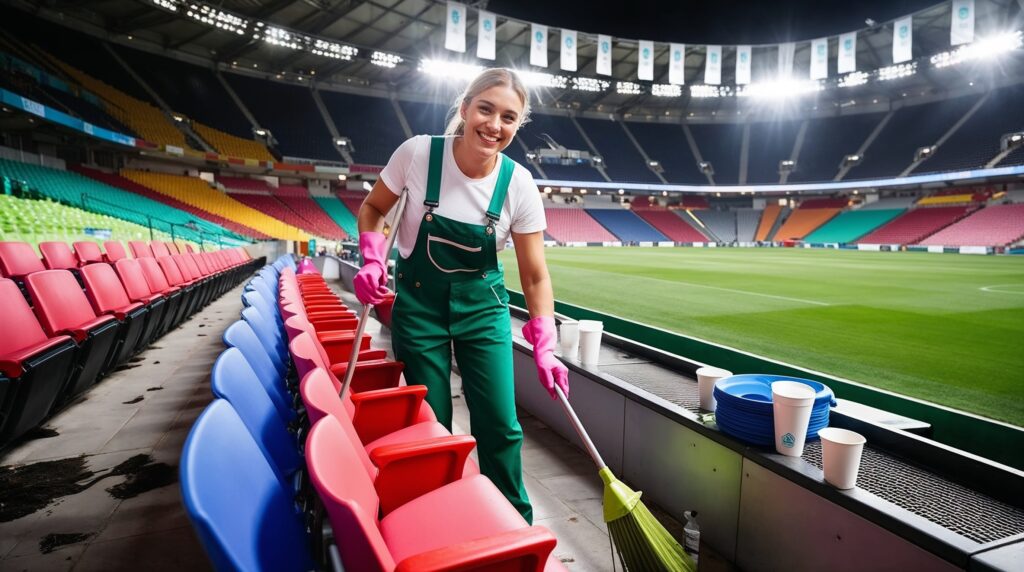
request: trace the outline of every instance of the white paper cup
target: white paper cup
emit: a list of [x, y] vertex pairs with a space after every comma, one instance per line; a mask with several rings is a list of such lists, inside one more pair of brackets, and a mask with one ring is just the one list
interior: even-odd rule
[[850, 489], [855, 487], [859, 470], [859, 466], [863, 449], [866, 439], [861, 435], [853, 431], [837, 428], [828, 427], [819, 430], [818, 434], [821, 440], [824, 477], [827, 482], [839, 489]]
[[719, 380], [734, 375], [726, 370], [709, 366], [698, 368], [696, 372], [698, 382], [700, 401], [700, 408], [709, 411], [715, 411], [717, 406], [716, 400], [713, 393], [715, 383]]
[[579, 344], [579, 322], [572, 320], [563, 320], [559, 326], [560, 344], [563, 359], [576, 360], [578, 356]]
[[784, 455], [798, 457], [802, 455], [808, 426], [816, 394], [815, 390], [808, 385], [793, 381], [776, 381], [771, 384], [773, 403], [775, 442], [777, 452]]
[[599, 321], [591, 320], [579, 320], [579, 332], [580, 362], [585, 365], [596, 365], [599, 360], [603, 323]]

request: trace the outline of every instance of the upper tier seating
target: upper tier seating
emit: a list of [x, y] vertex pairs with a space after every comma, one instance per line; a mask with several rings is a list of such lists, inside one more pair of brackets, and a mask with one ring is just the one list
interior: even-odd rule
[[843, 212], [803, 238], [805, 242], [816, 243], [847, 243], [852, 242], [891, 220], [902, 213], [904, 209], [879, 209], [871, 210], [860, 209], [860, 210]]
[[699, 170], [682, 128], [678, 124], [644, 123], [627, 122], [627, 126], [650, 158], [659, 162], [664, 171], [663, 175], [670, 184], [681, 184], [702, 185], [707, 184], [707, 179]]
[[360, 191], [340, 190], [337, 193], [338, 198], [353, 215], [357, 216], [363, 201], [368, 194]]
[[688, 243], [695, 242], [707, 242], [708, 238], [686, 221], [683, 217], [689, 216], [684, 212], [671, 210], [641, 209], [635, 209], [633, 212], [670, 240], [674, 242]]
[[449, 107], [434, 103], [418, 102], [400, 100], [399, 104], [408, 123], [413, 135], [439, 135], [445, 132], [445, 119]]
[[831, 181], [838, 174], [842, 160], [846, 155], [855, 154], [884, 116], [884, 113], [867, 113], [833, 117], [815, 118], [809, 120], [804, 141], [797, 159], [796, 170], [791, 173], [788, 179], [789, 183], [821, 181]]
[[354, 147], [353, 158], [358, 164], [386, 165], [392, 154], [405, 139], [403, 130], [390, 100], [384, 98], [364, 96], [321, 90], [320, 95], [334, 122], [339, 134], [350, 138]]
[[130, 180], [209, 212], [255, 229], [269, 236], [280, 239], [306, 241], [309, 237], [296, 227], [286, 224], [253, 208], [249, 207], [210, 187], [208, 183], [198, 178], [140, 171], [124, 170], [121, 175]]
[[742, 145], [743, 126], [732, 124], [690, 124], [689, 128], [696, 142], [703, 160], [711, 163], [715, 173], [713, 177], [716, 184], [721, 185], [733, 185], [738, 183], [740, 153]]
[[[897, 176], [913, 162], [916, 149], [933, 144], [977, 101], [978, 96], [966, 96], [950, 100], [927, 103], [899, 108], [865, 153], [862, 162], [850, 169], [845, 178], [847, 180], [893, 177]], [[922, 165], [922, 169], [928, 168]]]
[[793, 211], [776, 233], [773, 240], [801, 240], [809, 233], [823, 224], [840, 212], [840, 209], [832, 208], [811, 208], [809, 209], [797, 209]]
[[842, 197], [819, 197], [805, 199], [800, 202], [798, 209], [845, 209], [849, 204], [849, 199]]
[[[982, 167], [1000, 152], [1000, 140], [1003, 134], [1019, 130], [1024, 124], [1024, 84], [1012, 86], [990, 91], [989, 98], [975, 113], [968, 122], [964, 124], [936, 151], [934, 155], [919, 166], [915, 172], [930, 172]], [[1004, 166], [1018, 163], [1005, 160], [997, 166]]]
[[776, 183], [780, 182], [779, 161], [790, 159], [801, 121], [772, 121], [751, 123], [750, 127], [747, 175], [746, 184], [765, 184]]
[[330, 239], [341, 240], [349, 236], [318, 204], [306, 194], [306, 189], [292, 187], [303, 192], [302, 196], [297, 194], [285, 195], [277, 193], [277, 198], [307, 223], [301, 227], [316, 235]]
[[275, 159], [263, 143], [253, 140], [232, 135], [207, 126], [195, 120], [192, 124], [193, 130], [204, 140], [222, 154], [234, 157], [254, 159], [261, 161], [274, 161]]
[[322, 197], [314, 195], [313, 199], [331, 218], [349, 237], [358, 237], [358, 228], [355, 215], [335, 196]]
[[241, 203], [271, 217], [294, 227], [309, 230], [306, 221], [300, 217], [290, 209], [283, 204], [279, 198], [268, 194], [240, 193], [233, 193], [229, 191], [228, 196]]
[[623, 209], [587, 209], [588, 213], [603, 226], [615, 235], [622, 241], [629, 242], [657, 242], [669, 240], [663, 235], [631, 211]]
[[1024, 235], [1024, 204], [1011, 204], [1009, 205], [997, 205], [986, 207], [924, 239], [919, 242], [926, 245], [959, 246], [1004, 246], [1019, 241]]
[[[691, 213], [696, 216], [706, 227], [706, 232], [710, 233], [710, 236], [724, 243], [731, 243], [737, 240], [737, 213], [733, 211], [705, 210], [695, 210]], [[680, 216], [690, 216], [687, 214], [680, 213]], [[753, 227], [751, 233], [751, 240], [753, 233]]]
[[254, 191], [266, 193], [270, 193], [274, 190], [269, 183], [262, 179], [258, 179], [241, 177], [219, 176], [215, 180], [224, 186], [229, 192], [233, 190], [250, 191]]
[[618, 121], [583, 118], [578, 118], [577, 121], [586, 133], [597, 149], [604, 161], [605, 171], [613, 181], [652, 183], [661, 183], [660, 179], [648, 168], [642, 156], [627, 136]]
[[769, 234], [782, 211], [782, 207], [777, 204], [768, 204], [762, 213], [755, 236], [755, 241], [762, 241], [769, 240]]
[[547, 225], [546, 234], [553, 240], [564, 243], [575, 242], [613, 242], [619, 240], [602, 226], [584, 209], [553, 209], [547, 208], [545, 212]]
[[913, 206], [918, 197], [909, 196], [907, 197], [895, 197], [881, 198], [875, 201], [863, 205], [860, 210], [888, 210], [897, 209], [904, 210]]
[[971, 208], [967, 206], [953, 206], [949, 207], [918, 208], [909, 211], [858, 240], [857, 243], [872, 244], [917, 244], [924, 238], [951, 224], [968, 213]]

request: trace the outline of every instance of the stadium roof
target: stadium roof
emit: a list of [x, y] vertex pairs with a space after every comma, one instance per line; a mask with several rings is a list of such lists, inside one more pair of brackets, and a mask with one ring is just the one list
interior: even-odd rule
[[[613, 26], [615, 14], [579, 19], [578, 73], [559, 71], [557, 26], [563, 24], [573, 2], [549, 12], [538, 2], [468, 2], [466, 54], [445, 51], [446, 2], [435, 0], [225, 0], [206, 4], [256, 26], [256, 22], [358, 49], [358, 54], [350, 59], [334, 58], [269, 42], [267, 38], [216, 27], [185, 14], [195, 3], [172, 0], [73, 0], [45, 4], [18, 0], [0, 1], [120, 43], [189, 60], [288, 81], [316, 82], [322, 86], [413, 99], [450, 98], [454, 82], [427, 77], [417, 68], [425, 58], [467, 62], [478, 65], [500, 65], [571, 78], [576, 77], [610, 81], [599, 93], [556, 87], [536, 90], [542, 107], [672, 120], [687, 115], [700, 117], [744, 115], [753, 105], [736, 97], [693, 98], [687, 88], [703, 82], [706, 48], [696, 41], [710, 41], [714, 30], [727, 30], [731, 13], [722, 13], [706, 33], [693, 23], [679, 26], [677, 38], [670, 25], [651, 25], [651, 38], [615, 37], [636, 28]], [[850, 106], [886, 105], [904, 98], [942, 98], [972, 87], [1024, 81], [1024, 58], [1020, 49], [997, 65], [966, 65], [937, 69], [927, 63], [930, 56], [950, 49], [951, 2], [946, 1], [913, 12], [913, 52], [918, 65], [914, 76], [846, 88], [835, 87], [836, 33], [853, 30], [822, 24], [776, 33], [779, 38], [795, 41], [794, 75], [807, 74], [810, 58], [810, 34], [830, 34], [830, 81], [825, 89], [799, 100], [798, 112], [837, 113]], [[655, 83], [668, 84], [669, 45], [661, 41], [686, 42], [685, 85], [677, 97], [655, 97], [650, 82], [637, 82], [638, 39], [654, 39]], [[857, 69], [870, 72], [892, 65], [893, 22], [881, 20], [857, 30]], [[976, 0], [977, 35], [1024, 28], [1017, 0]], [[496, 62], [475, 59], [477, 20], [480, 8], [497, 12]], [[547, 69], [528, 65], [531, 22], [551, 25]], [[775, 44], [753, 44], [753, 81], [772, 76], [777, 65]], [[614, 35], [612, 77], [596, 74], [596, 33]], [[737, 40], [729, 34], [722, 37], [722, 85], [732, 86], [736, 52], [729, 43]], [[881, 18], [903, 7], [918, 8], [923, 2], [877, 3], [867, 4]], [[392, 68], [373, 64], [371, 55], [377, 50], [403, 59]], [[615, 81], [636, 82], [642, 93], [619, 94]], [[796, 19], [808, 1], [783, 5]], [[693, 20], [707, 19], [712, 9], [699, 8]], [[765, 25], [777, 28], [784, 24], [785, 16]], [[582, 29], [583, 25], [612, 26], [606, 29]], [[518, 16], [502, 14], [503, 6]], [[743, 9], [729, 4], [728, 12]], [[740, 18], [740, 28], [751, 23]]]

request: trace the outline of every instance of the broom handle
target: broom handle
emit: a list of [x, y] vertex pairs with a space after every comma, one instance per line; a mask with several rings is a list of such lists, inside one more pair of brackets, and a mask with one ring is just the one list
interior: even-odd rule
[[555, 383], [555, 390], [563, 409], [573, 425], [576, 432], [584, 444], [589, 454], [599, 469], [604, 469], [606, 465], [595, 446], [569, 402], [559, 386]]
[[[362, 340], [372, 304], [364, 304], [361, 311], [346, 372], [339, 395], [344, 396], [349, 389], [354, 374]], [[398, 233], [398, 229], [406, 206], [408, 194], [404, 189], [400, 197], [393, 224], [389, 233], [385, 249], [385, 261], [388, 261]], [[387, 266], [385, 262], [385, 271]]]

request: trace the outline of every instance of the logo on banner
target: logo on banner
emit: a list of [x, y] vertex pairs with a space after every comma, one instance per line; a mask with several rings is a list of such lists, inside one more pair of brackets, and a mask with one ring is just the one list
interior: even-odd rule
[[712, 64], [714, 64], [718, 62], [718, 56], [717, 52], [712, 52], [710, 55], [710, 60]]
[[492, 31], [493, 27], [493, 23], [490, 19], [486, 19], [485, 21], [484, 19], [483, 26], [484, 30], [488, 32]]
[[573, 41], [572, 37], [566, 37], [565, 40], [565, 44], [567, 48], [572, 48], [573, 45]]
[[899, 30], [899, 34], [900, 38], [906, 38], [908, 35], [909, 31], [907, 25], [902, 25]]
[[539, 31], [538, 30], [535, 34], [535, 41], [538, 43], [542, 42], [544, 37], [543, 33]]
[[817, 50], [819, 55], [825, 55], [826, 44], [819, 44]]
[[746, 52], [741, 52], [740, 55], [740, 61], [744, 63], [746, 63], [748, 59], [748, 53]]
[[677, 51], [679, 50], [675, 51], [673, 56], [675, 61], [680, 61], [682, 56], [681, 51]]
[[453, 10], [451, 14], [451, 17], [453, 24], [458, 24], [460, 20], [460, 12], [455, 10]]
[[644, 59], [648, 59], [650, 56], [650, 49], [646, 48], [644, 48], [643, 51], [643, 57]]
[[848, 51], [852, 50], [853, 46], [853, 40], [848, 38], [844, 42], [844, 48], [847, 52]]
[[970, 16], [969, 15], [970, 12], [968, 7], [964, 6], [965, 7], [961, 7], [958, 11], [958, 15], [960, 19], [966, 19]]
[[609, 42], [606, 41], [601, 43], [601, 51], [604, 53], [608, 53], [610, 47]]

